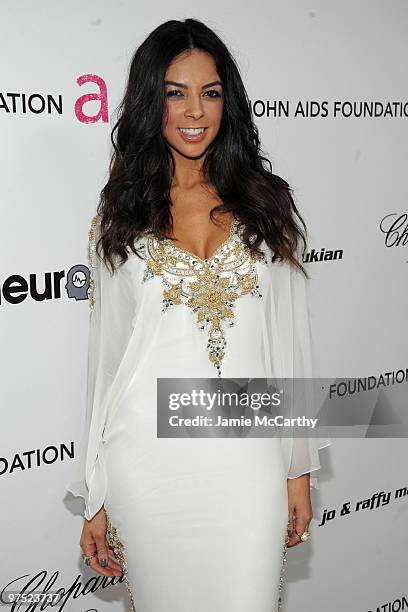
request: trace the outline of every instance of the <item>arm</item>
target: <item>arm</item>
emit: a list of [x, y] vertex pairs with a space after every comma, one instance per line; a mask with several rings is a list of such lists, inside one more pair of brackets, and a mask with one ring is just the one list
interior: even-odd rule
[[[287, 484], [288, 488], [288, 502], [290, 529], [295, 530], [289, 539], [288, 546], [293, 546], [300, 542], [300, 535], [307, 530], [313, 515], [310, 493], [311, 487], [318, 488], [317, 471], [320, 467], [319, 450], [331, 444], [330, 440], [326, 438], [313, 438], [309, 436], [303, 438], [297, 437], [293, 438]], [[291, 286], [293, 329], [293, 377], [301, 379], [316, 377], [314, 365], [313, 348], [310, 319], [310, 310], [307, 280], [299, 270], [291, 269]], [[310, 416], [314, 416], [318, 406], [313, 406], [313, 394], [309, 395], [312, 386], [305, 385], [305, 392], [300, 394], [305, 404], [305, 412]]]
[[91, 273], [89, 295], [90, 312], [89, 323], [87, 377], [87, 394], [83, 433], [70, 481], [67, 488], [71, 493], [84, 499], [85, 507], [84, 517], [89, 520], [101, 509], [105, 498], [107, 484], [102, 451], [102, 438], [110, 389], [114, 381], [133, 331], [133, 316], [135, 308], [135, 293], [131, 275], [126, 265], [117, 269], [113, 276], [94, 250], [100, 234], [99, 216], [92, 218], [88, 244], [89, 264]]
[[[291, 266], [290, 275], [290, 295], [292, 319], [291, 327], [293, 331], [292, 335], [293, 349], [291, 357], [292, 361], [292, 377], [296, 379], [312, 379], [316, 377], [316, 364], [311, 326], [311, 319], [308, 281], [301, 272]], [[294, 437], [291, 451], [288, 478], [294, 479], [305, 474], [310, 474], [310, 486], [318, 488], [317, 471], [321, 467], [319, 457], [319, 450], [331, 445], [332, 441], [328, 438], [311, 437], [310, 432], [307, 437]], [[313, 385], [307, 384], [303, 387], [299, 384], [297, 395], [300, 401], [296, 406], [292, 408], [295, 417], [304, 413], [310, 417], [316, 417], [319, 406], [313, 404], [316, 400], [313, 395]]]
[[87, 396], [84, 429], [71, 481], [66, 488], [72, 493], [83, 498], [85, 503], [84, 522], [80, 539], [80, 546], [84, 554], [90, 558], [90, 567], [99, 574], [106, 576], [121, 576], [123, 572], [122, 566], [112, 558], [112, 551], [109, 552], [106, 539], [107, 519], [103, 503], [105, 499], [107, 482], [103, 458], [102, 437], [105, 425], [109, 392], [118, 370], [132, 333], [132, 323], [135, 304], [134, 291], [130, 276], [126, 269], [120, 268], [113, 276], [96, 253], [96, 244], [100, 234], [100, 219], [96, 215], [92, 220], [89, 232], [88, 249], [90, 272], [90, 284], [88, 295], [90, 308], [89, 321], [87, 376]]

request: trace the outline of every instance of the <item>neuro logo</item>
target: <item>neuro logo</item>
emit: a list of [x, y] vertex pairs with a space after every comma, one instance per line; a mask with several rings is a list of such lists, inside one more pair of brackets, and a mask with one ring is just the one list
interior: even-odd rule
[[36, 302], [42, 302], [50, 300], [59, 299], [64, 295], [64, 288], [66, 295], [70, 298], [74, 298], [76, 301], [87, 300], [91, 277], [90, 269], [85, 264], [76, 264], [69, 269], [67, 273], [63, 270], [58, 270], [53, 272], [35, 273], [30, 273], [27, 278], [18, 274], [13, 274], [7, 277], [0, 285], [0, 305], [6, 304], [16, 305], [21, 303], [30, 298]]
[[66, 291], [69, 298], [73, 298], [76, 300], [86, 300], [88, 297], [88, 291], [90, 284], [90, 272], [88, 267], [82, 264], [76, 264], [69, 269], [67, 273], [67, 280], [65, 286]]

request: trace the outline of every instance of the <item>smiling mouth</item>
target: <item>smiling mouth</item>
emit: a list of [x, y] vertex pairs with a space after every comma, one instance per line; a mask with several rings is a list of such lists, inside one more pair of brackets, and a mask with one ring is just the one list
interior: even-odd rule
[[181, 127], [177, 128], [184, 134], [191, 136], [195, 136], [203, 133], [207, 128], [203, 127], [197, 128], [179, 128]]

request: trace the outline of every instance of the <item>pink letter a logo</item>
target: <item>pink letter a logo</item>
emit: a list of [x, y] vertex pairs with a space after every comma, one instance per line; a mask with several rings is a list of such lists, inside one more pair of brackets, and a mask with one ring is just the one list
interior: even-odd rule
[[[102, 119], [103, 122], [108, 122], [107, 92], [107, 88], [104, 80], [99, 76], [91, 74], [88, 74], [78, 77], [77, 82], [80, 86], [87, 82], [95, 82], [99, 88], [99, 93], [86, 94], [78, 98], [75, 103], [75, 113], [80, 122], [89, 123], [94, 123]], [[96, 115], [92, 116], [86, 115], [83, 111], [83, 107], [85, 103], [92, 100], [100, 100], [100, 110]]]

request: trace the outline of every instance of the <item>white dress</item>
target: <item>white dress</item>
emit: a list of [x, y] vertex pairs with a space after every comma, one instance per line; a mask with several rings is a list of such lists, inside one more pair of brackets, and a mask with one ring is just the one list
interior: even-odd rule
[[68, 490], [85, 499], [85, 517], [90, 520], [104, 504], [108, 521], [108, 538], [124, 568], [131, 609], [143, 612], [274, 612], [281, 609], [282, 577], [286, 555], [288, 516], [286, 480], [311, 471], [311, 486], [318, 486], [315, 472], [320, 466], [318, 449], [330, 444], [329, 439], [295, 438], [158, 438], [156, 434], [156, 379], [160, 377], [193, 378], [312, 377], [312, 354], [306, 283], [303, 275], [287, 263], [272, 263], [269, 247], [262, 242], [263, 257], [253, 257], [243, 242], [237, 219], [232, 222], [230, 235], [209, 260], [201, 260], [167, 240], [159, 241], [147, 232], [137, 241], [142, 260], [129, 250], [129, 260], [112, 276], [94, 252], [100, 224], [98, 215], [92, 221], [89, 236], [91, 274], [87, 412], [83, 439]]

